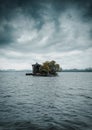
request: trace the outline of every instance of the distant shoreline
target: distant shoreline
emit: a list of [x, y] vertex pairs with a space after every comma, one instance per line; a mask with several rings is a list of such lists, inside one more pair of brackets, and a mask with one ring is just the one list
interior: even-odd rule
[[86, 69], [82, 70], [76, 69], [73, 69], [69, 70], [62, 70], [62, 72], [92, 72], [92, 69]]
[[[63, 70], [60, 72], [58, 73], [67, 72], [92, 72], [92, 69], [66, 69], [64, 70]], [[0, 72], [32, 72], [32, 70], [14, 70], [11, 69], [7, 70], [0, 70]]]
[[92, 72], [92, 71], [61, 71], [64, 72]]

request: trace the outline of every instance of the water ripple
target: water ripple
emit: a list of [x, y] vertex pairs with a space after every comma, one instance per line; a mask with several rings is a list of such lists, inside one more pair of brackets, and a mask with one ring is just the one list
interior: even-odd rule
[[26, 77], [24, 73], [23, 72], [17, 73], [19, 72], [6, 73], [0, 72], [1, 74], [1, 78], [3, 74], [3, 76], [2, 80], [0, 82], [0, 130], [91, 130], [92, 128], [92, 86], [91, 81], [92, 73], [64, 73], [60, 73], [58, 77], [34, 77], [32, 76]]

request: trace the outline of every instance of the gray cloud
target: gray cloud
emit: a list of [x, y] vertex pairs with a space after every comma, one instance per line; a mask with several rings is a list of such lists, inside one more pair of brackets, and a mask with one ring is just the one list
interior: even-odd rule
[[14, 37], [13, 34], [14, 28], [10, 25], [8, 21], [3, 21], [0, 25], [1, 25], [0, 28], [0, 46], [4, 46], [10, 44], [14, 41]]
[[10, 68], [8, 67], [19, 69], [24, 68], [28, 66], [29, 68], [29, 63], [32, 63], [38, 61], [38, 62], [42, 62], [45, 60], [49, 60], [54, 59], [58, 61], [63, 67], [68, 68], [75, 68], [75, 67], [79, 68], [92, 66], [92, 64], [90, 61], [92, 54], [91, 56], [92, 46], [92, 13], [91, 15], [92, 9], [92, 4], [91, 0], [85, 0], [85, 2], [82, 0], [64, 0], [66, 1], [58, 0], [49, 0], [51, 1], [46, 0], [42, 1], [42, 0], [37, 1], [35, 0], [30, 0], [26, 1], [16, 0], [12, 2], [12, 0], [5, 0], [7, 1], [2, 0], [0, 6], [1, 11], [0, 14], [0, 59], [1, 63], [0, 68]]

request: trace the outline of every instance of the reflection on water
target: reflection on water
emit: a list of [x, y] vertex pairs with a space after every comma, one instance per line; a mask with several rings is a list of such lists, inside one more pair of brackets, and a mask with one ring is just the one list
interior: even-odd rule
[[91, 130], [92, 128], [92, 77], [92, 73], [63, 73], [65, 72], [59, 73], [59, 77], [39, 77], [25, 76], [25, 72], [0, 72], [0, 130]]

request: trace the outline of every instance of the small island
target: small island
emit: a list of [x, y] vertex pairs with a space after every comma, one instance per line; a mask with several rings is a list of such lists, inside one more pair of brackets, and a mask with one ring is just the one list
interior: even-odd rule
[[32, 73], [26, 73], [26, 75], [40, 76], [57, 76], [57, 72], [60, 72], [62, 70], [59, 64], [58, 64], [53, 60], [51, 61], [47, 61], [42, 64], [42, 65], [37, 63], [32, 65]]

